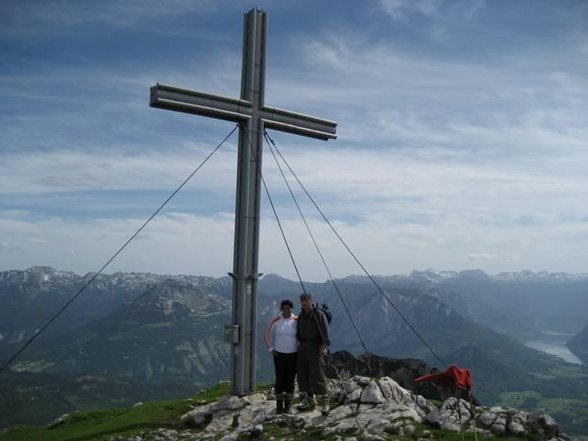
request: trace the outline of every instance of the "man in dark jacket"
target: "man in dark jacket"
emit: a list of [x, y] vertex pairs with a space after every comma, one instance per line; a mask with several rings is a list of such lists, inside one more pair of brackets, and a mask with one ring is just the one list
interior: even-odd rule
[[297, 324], [298, 351], [297, 372], [299, 389], [301, 393], [302, 403], [298, 408], [299, 411], [313, 411], [316, 405], [314, 395], [318, 397], [323, 415], [328, 415], [329, 409], [327, 382], [323, 367], [323, 360], [328, 352], [328, 346], [330, 345], [328, 320], [323, 312], [314, 306], [313, 297], [307, 293], [300, 294], [301, 310]]

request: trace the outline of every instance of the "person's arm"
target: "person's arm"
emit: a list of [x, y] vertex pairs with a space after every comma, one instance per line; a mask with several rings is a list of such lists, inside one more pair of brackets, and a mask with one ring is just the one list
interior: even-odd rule
[[269, 352], [273, 352], [274, 350], [272, 339], [272, 330], [274, 325], [280, 318], [279, 314], [271, 320], [266, 329], [264, 335], [264, 339], [266, 347], [267, 348]]
[[321, 336], [323, 340], [323, 344], [328, 347], [329, 345], [330, 347], [329, 330], [329, 326], [328, 321], [325, 314], [321, 311], [320, 310], [319, 318], [320, 316], [320, 320], [319, 324], [321, 328]]
[[319, 313], [319, 325], [320, 329], [321, 337], [323, 341], [319, 349], [319, 356], [322, 357], [328, 354], [328, 347], [330, 346], [329, 331], [329, 326], [328, 321], [325, 314], [321, 310]]

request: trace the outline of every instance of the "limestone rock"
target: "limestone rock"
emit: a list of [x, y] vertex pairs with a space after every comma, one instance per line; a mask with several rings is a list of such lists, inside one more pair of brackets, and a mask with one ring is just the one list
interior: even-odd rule
[[[342, 440], [358, 438], [378, 441], [384, 438], [386, 433], [394, 433], [402, 436], [416, 432], [416, 423], [425, 422], [435, 427], [456, 432], [462, 430], [469, 432], [475, 431], [486, 436], [519, 436], [548, 441], [570, 441], [561, 431], [557, 423], [548, 415], [538, 415], [509, 408], [476, 406], [464, 400], [449, 397], [438, 409], [424, 398], [405, 389], [389, 377], [372, 379], [364, 376], [355, 376], [345, 380], [332, 380], [330, 384], [332, 409], [328, 416], [323, 416], [318, 409], [311, 412], [276, 415], [275, 401], [269, 400], [265, 394], [258, 393], [243, 397], [226, 396], [213, 403], [197, 405], [183, 416], [181, 422], [190, 429], [184, 433], [163, 429], [150, 432], [137, 438], [130, 438], [124, 441], [148, 441], [235, 440], [258, 440], [264, 438], [264, 425], [271, 424], [281, 428], [284, 436], [314, 432], [321, 436]], [[434, 438], [432, 431], [426, 431], [421, 438], [425, 440]]]
[[430, 412], [427, 416], [427, 420], [434, 425], [446, 430], [459, 431], [461, 426], [466, 431], [480, 430], [488, 436], [508, 436], [513, 435], [531, 437], [547, 440], [566, 440], [570, 438], [561, 432], [559, 426], [554, 419], [547, 415], [539, 415], [510, 408], [475, 406], [471, 408], [470, 404], [464, 400], [459, 400], [459, 410], [456, 398], [450, 398], [444, 402], [440, 409]]
[[361, 393], [360, 398], [360, 402], [364, 404], [380, 404], [386, 401], [383, 395], [381, 390], [378, 385], [375, 381], [370, 381]]

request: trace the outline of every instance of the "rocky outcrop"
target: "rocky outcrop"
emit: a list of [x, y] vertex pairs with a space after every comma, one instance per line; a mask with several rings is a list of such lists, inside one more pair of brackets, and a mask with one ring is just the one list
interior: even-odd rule
[[[275, 403], [263, 392], [244, 397], [226, 396], [215, 402], [198, 406], [183, 416], [181, 420], [188, 430], [162, 436], [161, 431], [155, 439], [152, 433], [131, 440], [136, 441], [149, 441], [157, 439], [163, 441], [221, 439], [225, 441], [251, 439], [270, 439], [278, 429], [283, 437], [308, 433], [308, 439], [326, 438], [338, 435], [344, 437], [361, 437], [365, 439], [382, 440], [392, 435], [401, 436], [420, 432], [419, 436], [435, 440], [435, 430], [475, 432], [487, 437], [514, 435], [539, 440], [568, 441], [569, 437], [561, 432], [556, 422], [550, 416], [533, 414], [509, 408], [474, 406], [463, 400], [447, 399], [439, 409], [421, 396], [413, 394], [388, 377], [375, 379], [361, 376], [355, 376], [347, 380], [331, 382], [331, 413], [323, 417], [318, 410], [312, 412], [277, 415], [275, 411]], [[263, 434], [271, 428], [272, 435], [266, 438]], [[423, 425], [429, 428], [423, 430]]]
[[534, 439], [557, 440], [566, 440], [570, 438], [561, 432], [558, 424], [548, 415], [540, 415], [511, 408], [495, 407], [471, 406], [466, 400], [459, 400], [459, 408], [457, 398], [450, 398], [444, 402], [442, 406], [427, 415], [427, 421], [435, 427], [451, 431], [461, 431], [460, 427], [469, 432], [476, 431], [488, 437], [497, 436], [519, 436], [530, 437]]
[[[346, 351], [338, 351], [331, 354], [329, 362], [325, 367], [326, 375], [330, 378], [348, 378], [352, 375], [358, 375], [377, 378], [384, 377], [390, 377], [402, 387], [431, 400], [443, 401], [450, 397], [455, 395], [455, 391], [450, 391], [429, 382], [416, 383], [414, 380], [419, 377], [440, 372], [439, 370], [431, 367], [423, 360], [410, 358], [399, 359], [380, 356], [370, 353], [364, 353], [356, 357]], [[473, 396], [474, 403], [479, 404], [478, 400]]]

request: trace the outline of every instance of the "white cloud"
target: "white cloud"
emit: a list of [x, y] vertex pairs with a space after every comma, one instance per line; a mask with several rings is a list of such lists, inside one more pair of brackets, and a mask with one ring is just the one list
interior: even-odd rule
[[[201, 146], [192, 144], [182, 153], [159, 152], [149, 151], [140, 156], [108, 153], [104, 154], [98, 151], [57, 150], [40, 155], [36, 152], [9, 153], [2, 155], [2, 172], [0, 176], [0, 192], [5, 194], [67, 192], [77, 191], [136, 190], [173, 190], [187, 178], [212, 150], [211, 146]], [[225, 149], [217, 152], [202, 168], [200, 174], [210, 177], [204, 182], [206, 188], [221, 192], [233, 190], [236, 164], [236, 154], [232, 145], [228, 144]], [[200, 175], [196, 174], [193, 180], [197, 181]]]
[[[343, 29], [343, 25], [296, 39], [277, 53], [288, 63], [268, 70], [266, 104], [339, 121], [339, 139], [325, 143], [271, 132], [281, 150], [329, 216], [375, 272], [388, 273], [427, 267], [464, 268], [478, 263], [490, 271], [511, 270], [514, 265], [541, 270], [582, 268], [587, 219], [588, 89], [584, 40], [556, 52], [534, 44], [505, 53], [496, 52], [483, 59], [460, 52], [430, 54], [403, 41], [370, 35], [371, 29]], [[0, 163], [1, 222], [10, 235], [2, 242], [2, 266], [46, 264], [89, 272], [137, 226], [138, 213], [110, 213], [126, 202], [97, 196], [102, 193], [162, 194], [173, 190], [231, 128], [227, 123], [147, 108], [147, 90], [156, 81], [236, 96], [240, 82], [240, 43], [230, 47], [206, 45], [207, 57], [179, 55], [172, 66], [131, 60], [126, 64], [94, 67], [93, 63], [67, 66], [50, 60], [33, 70], [2, 74], [2, 95], [24, 107], [2, 114], [3, 142]], [[140, 249], [119, 269], [220, 274], [230, 269], [232, 214], [236, 166], [234, 139], [188, 185], [200, 198], [159, 219], [158, 228], [142, 235], [136, 246]], [[379, 3], [397, 20], [427, 17], [441, 39], [451, 23], [443, 17], [472, 19], [483, 12], [486, 2], [389, 1]], [[102, 20], [107, 26], [125, 26], [137, 4], [114, 2], [93, 18], [77, 7], [61, 16], [42, 7], [32, 12], [39, 21], [76, 24], [88, 20]], [[262, 234], [264, 272], [288, 272], [291, 268], [266, 204]], [[297, 246], [309, 243], [292, 207], [282, 205], [288, 195], [267, 153], [263, 172]], [[57, 219], [51, 204], [66, 205], [76, 191], [92, 202], [91, 214], [65, 212]], [[341, 269], [341, 276], [359, 271], [346, 261], [337, 244], [328, 244], [328, 250]], [[307, 273], [315, 274], [319, 266], [308, 251], [300, 251]], [[155, 18], [154, 10], [138, 12], [137, 23]], [[329, 233], [313, 213], [310, 220], [320, 232]], [[127, 7], [112, 24], [105, 15]], [[100, 256], [90, 256], [93, 243], [100, 243]], [[212, 257], [208, 260], [190, 255], [197, 249]], [[195, 237], [197, 231], [210, 231], [206, 240]], [[127, 200], [128, 208], [136, 208], [140, 201]], [[190, 260], [202, 265], [190, 271]], [[192, 6], [182, 1], [178, 10]]]
[[[580, 271], [584, 261], [577, 241], [588, 234], [588, 223], [581, 217], [562, 223], [555, 220], [558, 210], [537, 205], [542, 198], [540, 193], [534, 201], [524, 194], [520, 197], [508, 194], [507, 187], [492, 200], [490, 193], [477, 197], [476, 186], [472, 185], [470, 195], [460, 200], [459, 189], [468, 187], [456, 185], [454, 189], [438, 196], [423, 194], [420, 202], [386, 197], [370, 197], [365, 200], [354, 198], [347, 203], [330, 201], [328, 195], [321, 193], [317, 199], [327, 198], [323, 211], [330, 217], [339, 233], [371, 272], [383, 274], [406, 272], [423, 267], [466, 268], [474, 266], [493, 272], [513, 270], [513, 265], [521, 265], [517, 269]], [[0, 216], [2, 231], [11, 231], [10, 239], [4, 241], [0, 256], [0, 266], [4, 268], [19, 268], [42, 264], [80, 272], [95, 271], [127, 240], [143, 221], [135, 219], [72, 219], [50, 218], [42, 219], [27, 213]], [[231, 213], [221, 213], [207, 218], [184, 213], [170, 213], [157, 218], [113, 265], [111, 270], [209, 274], [220, 275], [230, 270], [233, 241], [233, 219]], [[283, 226], [305, 280], [324, 280], [326, 275], [302, 223], [280, 205], [279, 210]], [[265, 201], [261, 232], [260, 271], [280, 273], [291, 278], [295, 275], [269, 207]], [[308, 221], [334, 274], [339, 277], [361, 271], [324, 223], [304, 206]], [[537, 220], [516, 223], [514, 217], [524, 215], [530, 211], [538, 211]], [[545, 261], [545, 255], [568, 256], [567, 260], [559, 260], [557, 265]], [[369, 192], [389, 190], [377, 178]], [[356, 213], [360, 218], [350, 222], [345, 220], [348, 213]], [[412, 194], [408, 184], [400, 193]], [[471, 252], [472, 248], [490, 250], [482, 252]], [[444, 185], [433, 178], [431, 185]]]
[[480, 252], [476, 253], [472, 252], [467, 254], [467, 259], [475, 262], [480, 261], [500, 261], [502, 260], [514, 262], [518, 262], [520, 260], [515, 256], [511, 255], [507, 256], [503, 256], [495, 254], [489, 253]]
[[[23, 219], [19, 221], [0, 219], [2, 229], [9, 229], [12, 233], [5, 249], [0, 250], [0, 267], [5, 268], [24, 268], [35, 265], [46, 265], [73, 270], [80, 273], [96, 271], [125, 243], [144, 221], [136, 219], [122, 219], [69, 220], [57, 218], [50, 218], [43, 221]], [[123, 253], [108, 270], [165, 272], [169, 273], [189, 273], [222, 275], [219, 268], [230, 264], [233, 222], [222, 218], [203, 218], [181, 214], [171, 214], [155, 219]]]
[[439, 10], [443, 4], [443, 0], [380, 0], [380, 4], [383, 10], [395, 20], [406, 20], [410, 14], [419, 14], [426, 17], [434, 16]]

